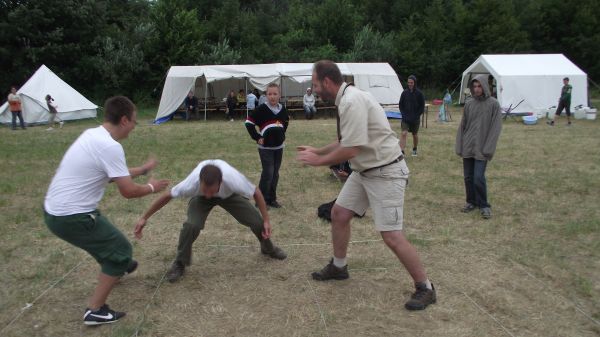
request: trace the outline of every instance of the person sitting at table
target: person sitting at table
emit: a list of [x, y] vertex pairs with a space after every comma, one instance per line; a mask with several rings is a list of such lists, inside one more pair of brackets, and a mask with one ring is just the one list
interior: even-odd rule
[[245, 109], [246, 105], [246, 97], [245, 93], [243, 89], [240, 89], [237, 95], [237, 98], [238, 108], [243, 109]]
[[306, 120], [307, 119], [312, 119], [313, 117], [316, 113], [316, 105], [315, 107], [316, 100], [313, 94], [312, 95], [312, 90], [309, 86], [309, 88], [307, 88], [306, 93], [303, 97], [303, 106]]
[[186, 114], [186, 121], [189, 121], [192, 113], [194, 113], [196, 117], [197, 120], [198, 118], [198, 99], [194, 96], [194, 92], [190, 90], [184, 101], [184, 103]]

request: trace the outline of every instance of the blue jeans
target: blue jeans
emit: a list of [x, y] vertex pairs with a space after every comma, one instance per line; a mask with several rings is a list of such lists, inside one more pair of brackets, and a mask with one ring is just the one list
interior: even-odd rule
[[304, 111], [306, 120], [307, 119], [312, 119], [315, 114], [316, 114], [316, 110], [315, 106], [312, 106], [304, 105]]
[[16, 121], [17, 117], [18, 118], [20, 123], [20, 127], [23, 129], [25, 129], [24, 121], [23, 119], [22, 112], [20, 111], [11, 111], [12, 115], [12, 129], [15, 130], [17, 126]]
[[272, 150], [268, 149], [262, 149], [258, 148], [259, 154], [261, 160], [262, 170], [259, 188], [267, 204], [271, 203], [277, 200], [276, 192], [279, 176], [279, 171], [282, 161], [283, 149]]
[[487, 188], [485, 174], [487, 163], [485, 160], [477, 160], [473, 158], [463, 158], [464, 179], [466, 194], [466, 202], [481, 208], [486, 208], [491, 207], [487, 199]]

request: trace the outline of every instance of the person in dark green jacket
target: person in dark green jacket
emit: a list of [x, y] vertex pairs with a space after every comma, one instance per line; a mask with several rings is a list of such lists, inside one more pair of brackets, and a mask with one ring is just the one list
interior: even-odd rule
[[[567, 125], [571, 125], [570, 115], [571, 115], [570, 109], [571, 101], [571, 97], [572, 87], [569, 83], [569, 78], [565, 77], [563, 80], [563, 86], [561, 90], [561, 95], [559, 99], [558, 107], [554, 115], [559, 117], [563, 110], [566, 110], [567, 119], [568, 123]], [[548, 123], [549, 125], [554, 126], [554, 119]]]

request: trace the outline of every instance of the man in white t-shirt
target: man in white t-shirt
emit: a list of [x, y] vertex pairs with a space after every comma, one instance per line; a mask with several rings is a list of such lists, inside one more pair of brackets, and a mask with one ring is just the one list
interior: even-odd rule
[[416, 291], [405, 305], [407, 310], [422, 310], [436, 301], [435, 289], [429, 280], [416, 250], [406, 238], [403, 231], [403, 216], [404, 194], [408, 180], [409, 171], [402, 154], [396, 134], [392, 131], [383, 109], [372, 95], [344, 82], [341, 72], [333, 61], [320, 61], [314, 64], [312, 82], [316, 93], [325, 100], [335, 101], [338, 111], [338, 141], [320, 148], [299, 145], [297, 159], [302, 163], [313, 166], [328, 166], [349, 160], [352, 171], [339, 194], [331, 211], [331, 228], [333, 248], [333, 257], [323, 269], [312, 273], [312, 278], [319, 281], [348, 279], [349, 275], [346, 259], [351, 230], [350, 223], [355, 214], [363, 215], [368, 207], [372, 209], [375, 228], [380, 234], [384, 242], [394, 253], [409, 273], [415, 284]]
[[84, 313], [84, 325], [95, 325], [114, 322], [126, 314], [112, 310], [106, 303], [106, 299], [120, 277], [135, 270], [137, 263], [132, 257], [132, 247], [125, 236], [97, 209], [108, 183], [114, 182], [122, 196], [126, 198], [137, 198], [165, 189], [168, 184], [167, 180], [149, 179], [147, 184], [137, 184], [131, 179], [137, 176], [146, 174], [156, 166], [156, 160], [152, 159], [139, 167], [127, 168], [123, 147], [118, 141], [126, 138], [136, 125], [136, 107], [128, 98], [121, 96], [108, 98], [105, 104], [105, 120], [101, 126], [84, 131], [66, 152], [50, 184], [44, 203], [44, 220], [50, 230], [60, 238], [84, 250], [94, 257], [101, 267], [96, 288]]
[[[190, 198], [187, 211], [187, 218], [180, 233], [176, 258], [167, 275], [168, 282], [175, 282], [183, 276], [186, 266], [191, 265], [192, 246], [203, 228], [210, 212], [214, 206], [220, 206], [233, 216], [241, 224], [250, 228], [261, 244], [261, 253], [275, 259], [284, 260], [287, 256], [284, 251], [270, 242], [271, 226], [264, 198], [260, 190], [254, 185], [242, 174], [226, 162], [222, 160], [206, 160], [199, 163], [197, 167], [182, 181], [157, 199], [153, 203], [137, 222], [135, 229], [136, 238], [141, 238], [143, 229], [151, 216], [167, 204], [174, 198]], [[254, 198], [260, 214], [250, 202], [250, 198]]]

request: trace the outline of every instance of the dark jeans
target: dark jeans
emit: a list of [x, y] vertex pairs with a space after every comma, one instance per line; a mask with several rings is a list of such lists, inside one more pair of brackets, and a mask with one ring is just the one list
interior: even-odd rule
[[559, 104], [555, 113], [558, 116], [560, 116], [564, 108], [565, 111], [566, 109], [566, 115], [569, 116], [571, 115], [570, 108], [570, 101], [565, 101], [561, 100], [560, 99]]
[[279, 176], [279, 171], [282, 161], [283, 149], [273, 150], [259, 148], [258, 150], [261, 161], [262, 169], [261, 177], [259, 185], [260, 190], [263, 195], [266, 202], [268, 204], [277, 200], [276, 192]]
[[473, 204], [477, 207], [482, 208], [491, 207], [487, 199], [487, 188], [485, 174], [487, 163], [487, 161], [481, 160], [477, 160], [473, 158], [463, 158], [464, 179], [465, 185], [467, 203]]
[[16, 129], [16, 120], [18, 116], [19, 122], [20, 120], [20, 125], [22, 129], [25, 129], [24, 121], [22, 116], [22, 112], [20, 111], [11, 111], [12, 115], [12, 128], [13, 130]]
[[272, 244], [270, 240], [262, 238], [262, 231], [264, 230], [263, 219], [257, 209], [251, 204], [249, 200], [237, 194], [234, 194], [228, 198], [223, 199], [219, 198], [212, 198], [208, 199], [202, 196], [196, 196], [190, 199], [187, 212], [187, 219], [184, 223], [180, 233], [177, 251], [176, 261], [186, 265], [191, 265], [192, 246], [195, 241], [204, 227], [207, 217], [214, 206], [220, 206], [230, 214], [240, 223], [245, 226], [249, 227], [254, 234], [261, 243], [265, 244], [267, 249], [272, 249]]
[[316, 110], [315, 106], [310, 106], [304, 105], [304, 111], [306, 120], [307, 119], [312, 119], [315, 114], [316, 114]]

